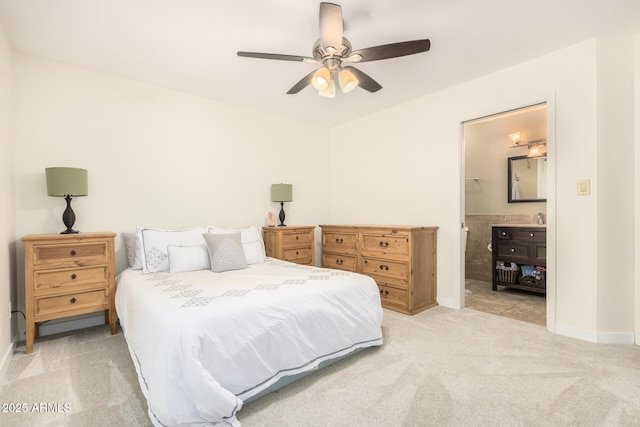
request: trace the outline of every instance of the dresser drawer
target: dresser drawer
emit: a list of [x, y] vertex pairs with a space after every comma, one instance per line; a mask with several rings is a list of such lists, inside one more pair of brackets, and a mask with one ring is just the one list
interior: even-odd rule
[[104, 282], [108, 282], [108, 266], [100, 266], [84, 268], [79, 268], [55, 270], [43, 270], [34, 272], [34, 286], [35, 290], [39, 290], [50, 289]]
[[307, 232], [301, 232], [299, 233], [287, 233], [283, 234], [283, 244], [285, 248], [291, 246], [303, 244], [303, 245], [307, 245], [311, 243], [313, 239], [311, 233]]
[[366, 275], [374, 275], [388, 277], [404, 281], [408, 280], [409, 274], [408, 264], [406, 262], [381, 259], [367, 257], [363, 257], [363, 264], [362, 273]]
[[89, 243], [74, 243], [56, 244], [34, 245], [33, 250], [33, 262], [34, 266], [46, 264], [54, 264], [58, 262], [62, 263], [67, 262], [73, 262], [77, 260], [85, 261], [89, 259], [95, 259], [106, 263], [108, 259], [108, 247], [107, 242], [91, 242]]
[[85, 312], [90, 312], [102, 309], [109, 309], [109, 296], [107, 288], [92, 291], [72, 293], [58, 296], [36, 298], [34, 307], [35, 311], [35, 317], [44, 316], [49, 316], [55, 314], [64, 314], [70, 312], [74, 312], [79, 314]]
[[403, 310], [407, 310], [408, 294], [406, 289], [401, 289], [386, 285], [382, 283], [378, 283], [381, 301], [383, 307], [392, 308], [400, 308]]
[[357, 257], [355, 256], [341, 254], [327, 253], [322, 253], [322, 267], [327, 268], [332, 268], [355, 272], [357, 271]]
[[300, 248], [296, 249], [292, 249], [284, 250], [284, 260], [287, 261], [299, 263], [307, 263], [311, 262], [312, 255], [310, 248]]
[[512, 240], [513, 236], [513, 232], [512, 228], [497, 228], [496, 231], [496, 235], [498, 239]]
[[529, 247], [527, 244], [517, 243], [512, 243], [505, 242], [503, 243], [499, 243], [495, 249], [498, 257], [508, 259], [518, 259], [527, 260], [529, 257]]
[[539, 243], [541, 242], [546, 243], [546, 230], [514, 230], [514, 239], [525, 242], [530, 242]]
[[409, 254], [409, 239], [407, 235], [403, 234], [363, 234], [363, 250], [372, 251], [378, 251], [386, 253], [401, 254]]
[[339, 232], [323, 232], [322, 237], [322, 243], [323, 247], [332, 248], [330, 249], [338, 250], [355, 251], [357, 248], [357, 233]]

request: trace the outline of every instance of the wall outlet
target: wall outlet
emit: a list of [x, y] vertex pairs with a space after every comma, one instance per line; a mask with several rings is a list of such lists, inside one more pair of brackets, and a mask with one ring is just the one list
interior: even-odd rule
[[584, 180], [578, 180], [577, 183], [577, 195], [590, 195], [590, 182], [589, 178]]

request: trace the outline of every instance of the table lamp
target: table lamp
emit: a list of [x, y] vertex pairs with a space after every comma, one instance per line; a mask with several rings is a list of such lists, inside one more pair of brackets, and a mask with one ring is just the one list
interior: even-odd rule
[[71, 203], [72, 197], [88, 196], [88, 173], [86, 169], [62, 167], [50, 167], [45, 169], [47, 188], [47, 192], [49, 196], [58, 197], [64, 197], [67, 205], [62, 217], [63, 222], [67, 229], [59, 234], [74, 234], [79, 232], [72, 229], [76, 218], [75, 214], [71, 207]]
[[283, 203], [292, 201], [292, 184], [279, 184], [271, 184], [271, 202], [280, 202], [281, 208], [279, 215], [280, 224], [277, 226], [287, 226], [284, 223], [285, 217], [285, 213], [283, 207]]

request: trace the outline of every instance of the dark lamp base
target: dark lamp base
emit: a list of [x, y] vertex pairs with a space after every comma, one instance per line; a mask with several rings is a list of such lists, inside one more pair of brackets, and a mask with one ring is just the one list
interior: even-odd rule
[[279, 215], [280, 224], [277, 226], [286, 226], [286, 224], [284, 224], [285, 217], [285, 213], [283, 207], [283, 202], [281, 202], [281, 209]]
[[59, 234], [76, 234], [80, 232], [72, 229], [75, 222], [76, 218], [75, 214], [71, 207], [71, 203], [72, 197], [69, 195], [65, 196], [66, 204], [66, 208], [62, 217], [64, 225], [68, 228]]

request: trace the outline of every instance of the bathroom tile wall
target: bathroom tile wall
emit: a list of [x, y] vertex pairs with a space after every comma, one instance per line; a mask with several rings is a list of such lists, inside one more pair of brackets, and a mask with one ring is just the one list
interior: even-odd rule
[[467, 245], [465, 259], [466, 279], [471, 279], [491, 282], [493, 277], [492, 252], [487, 248], [491, 241], [491, 234], [492, 226], [498, 224], [537, 224], [537, 214], [499, 215], [501, 214], [484, 214], [480, 215], [465, 215], [465, 224], [469, 229], [467, 239]]

